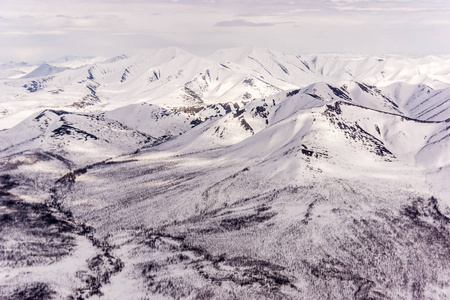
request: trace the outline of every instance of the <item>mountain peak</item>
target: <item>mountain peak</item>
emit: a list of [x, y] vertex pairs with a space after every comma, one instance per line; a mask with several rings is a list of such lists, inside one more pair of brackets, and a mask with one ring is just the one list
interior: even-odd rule
[[43, 63], [38, 67], [28, 74], [22, 77], [23, 78], [28, 78], [43, 77], [48, 76], [59, 73], [68, 69], [69, 68], [63, 67], [58, 67], [45, 63]]

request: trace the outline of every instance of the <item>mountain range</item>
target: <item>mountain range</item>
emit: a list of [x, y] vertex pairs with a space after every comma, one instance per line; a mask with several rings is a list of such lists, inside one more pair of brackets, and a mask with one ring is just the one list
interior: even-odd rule
[[202, 58], [177, 48], [144, 51], [134, 56], [98, 57], [67, 57], [37, 65], [11, 63], [0, 65], [0, 245], [0, 297], [7, 299], [346, 299], [445, 299], [450, 297], [450, 150], [450, 56], [414, 58], [397, 56], [367, 57], [352, 55], [290, 55], [266, 49], [250, 48], [224, 49]]

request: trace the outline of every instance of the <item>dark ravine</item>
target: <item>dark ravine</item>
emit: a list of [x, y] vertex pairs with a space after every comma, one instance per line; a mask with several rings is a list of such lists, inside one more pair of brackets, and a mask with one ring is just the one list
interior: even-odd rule
[[[77, 232], [76, 226], [57, 211], [45, 204], [37, 203], [29, 203], [8, 191], [21, 184], [6, 173], [0, 177], [0, 264], [5, 267], [19, 267], [49, 265], [56, 262], [73, 253], [76, 244], [74, 236]], [[0, 285], [0, 299], [52, 299], [55, 292], [47, 283], [37, 281], [18, 286], [11, 291], [10, 287]], [[12, 241], [16, 243], [14, 247], [8, 246]]]
[[[118, 258], [110, 254], [114, 248], [107, 241], [99, 239], [95, 237], [95, 229], [75, 219], [69, 209], [63, 207], [60, 200], [63, 194], [67, 193], [75, 182], [77, 176], [84, 174], [91, 168], [99, 164], [98, 163], [68, 173], [56, 181], [54, 186], [51, 190], [51, 197], [47, 204], [50, 207], [56, 210], [64, 216], [66, 220], [75, 226], [76, 232], [79, 235], [87, 238], [101, 253], [87, 261], [89, 272], [83, 274], [79, 274], [79, 279], [85, 283], [85, 287], [77, 289], [74, 295], [72, 295], [72, 299], [86, 299], [94, 295], [102, 296], [101, 287], [110, 282], [110, 278], [122, 270], [124, 266], [123, 262]], [[107, 163], [107, 161], [99, 163]]]
[[[284, 267], [262, 260], [246, 257], [228, 257], [224, 254], [216, 256], [211, 254], [205, 249], [191, 244], [184, 238], [161, 233], [156, 233], [152, 230], [144, 230], [136, 236], [137, 241], [154, 253], [160, 252], [169, 257], [164, 260], [150, 260], [142, 265], [142, 271], [143, 279], [149, 291], [155, 294], [160, 294], [175, 299], [181, 299], [194, 296], [195, 299], [209, 299], [218, 297], [217, 291], [227, 282], [240, 287], [253, 289], [255, 294], [270, 298], [291, 299], [279, 289], [283, 287], [293, 292], [297, 290], [290, 277], [284, 274]], [[170, 269], [174, 267], [191, 270], [202, 282], [201, 287], [190, 284], [187, 278], [177, 278], [176, 274], [170, 274]], [[164, 278], [169, 274], [169, 278]]]
[[[16, 240], [20, 243], [16, 248], [6, 249], [0, 245], [0, 264], [8, 266], [35, 266], [52, 264], [72, 254], [76, 244], [74, 236], [78, 235], [87, 238], [100, 253], [86, 262], [89, 272], [77, 274], [80, 280], [85, 283], [85, 287], [77, 289], [69, 299], [86, 299], [94, 295], [102, 295], [101, 287], [110, 282], [110, 278], [123, 269], [123, 262], [111, 254], [114, 248], [105, 241], [95, 237], [93, 228], [75, 219], [69, 209], [62, 207], [60, 200], [61, 195], [69, 191], [77, 176], [85, 173], [90, 168], [99, 164], [95, 164], [68, 173], [56, 181], [51, 191], [51, 198], [45, 203], [28, 203], [8, 191], [21, 184], [7, 174], [0, 176], [0, 233], [2, 243], [7, 241]], [[24, 286], [19, 286], [11, 294], [4, 294], [0, 292], [0, 299], [53, 299], [56, 293], [47, 283], [39, 282], [33, 282]], [[22, 237], [15, 237], [7, 231], [14, 228], [13, 232], [19, 228], [22, 233]]]

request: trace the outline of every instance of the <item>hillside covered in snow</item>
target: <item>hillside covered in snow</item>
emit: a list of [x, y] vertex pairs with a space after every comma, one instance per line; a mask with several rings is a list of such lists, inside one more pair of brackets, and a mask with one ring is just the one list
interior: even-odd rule
[[365, 57], [345, 55], [290, 55], [265, 49], [246, 48], [221, 50], [202, 58], [175, 47], [113, 58], [67, 57], [38, 65], [8, 63], [0, 66], [0, 266], [0, 298], [10, 299], [308, 299], [445, 299], [450, 298], [450, 97], [450, 57]]

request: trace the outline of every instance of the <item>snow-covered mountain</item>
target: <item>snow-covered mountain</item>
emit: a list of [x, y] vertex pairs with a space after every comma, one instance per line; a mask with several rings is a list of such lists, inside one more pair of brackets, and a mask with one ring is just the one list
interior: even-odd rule
[[[441, 57], [409, 58], [392, 56], [367, 58], [354, 56], [332, 55], [289, 55], [265, 49], [243, 48], [222, 50], [206, 57], [197, 57], [178, 48], [170, 48], [143, 52], [132, 57], [120, 56], [108, 59], [102, 58], [84, 58], [68, 57], [36, 66], [26, 73], [23, 65], [12, 64], [2, 65], [2, 72], [16, 76], [20, 71], [21, 78], [0, 78], [1, 91], [0, 98], [0, 128], [10, 128], [31, 114], [39, 112], [44, 108], [75, 111], [103, 111], [143, 102], [168, 108], [228, 103], [244, 104], [253, 99], [269, 96], [277, 92], [303, 88], [309, 85], [323, 82], [336, 87], [349, 86], [353, 93], [361, 93], [361, 88], [366, 94], [391, 100], [397, 104], [411, 104], [402, 112], [410, 115], [413, 109], [418, 110], [417, 117], [425, 118], [419, 115], [436, 103], [441, 104], [442, 98], [448, 97], [448, 73], [450, 69], [450, 57]], [[429, 102], [424, 110], [414, 107]], [[449, 104], [445, 103], [442, 109], [447, 109]]]
[[[68, 58], [39, 65], [21, 75], [0, 79], [1, 102], [0, 163], [0, 298], [115, 299], [445, 299], [450, 297], [450, 190], [447, 183], [450, 176], [450, 57], [405, 58], [396, 56], [364, 57], [338, 55], [289, 55], [265, 49], [246, 48], [221, 50], [207, 57], [197, 57], [176, 47], [113, 58]], [[25, 66], [10, 64], [4, 70], [24, 70]]]

